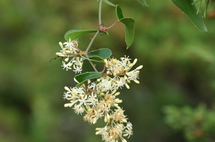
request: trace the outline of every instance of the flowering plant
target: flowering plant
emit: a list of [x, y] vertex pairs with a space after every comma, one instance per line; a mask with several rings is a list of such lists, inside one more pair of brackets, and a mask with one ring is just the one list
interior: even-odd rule
[[[91, 124], [97, 123], [98, 119], [103, 119], [106, 124], [104, 127], [96, 128], [96, 135], [101, 135], [103, 140], [106, 142], [117, 142], [120, 140], [126, 142], [126, 137], [129, 138], [133, 134], [131, 121], [130, 123], [127, 117], [124, 113], [124, 111], [119, 105], [122, 101], [117, 97], [120, 93], [118, 90], [124, 87], [129, 88], [129, 83], [132, 81], [138, 83], [140, 69], [144, 66], [141, 65], [135, 68], [133, 68], [137, 62], [137, 58], [132, 61], [127, 55], [118, 59], [111, 57], [112, 53], [111, 49], [103, 48], [91, 51], [90, 50], [92, 44], [99, 33], [108, 34], [107, 31], [120, 22], [124, 24], [125, 34], [125, 41], [128, 49], [132, 44], [134, 37], [134, 19], [124, 17], [121, 8], [107, 0], [96, 0], [99, 4], [98, 15], [98, 29], [89, 30], [71, 30], [65, 33], [65, 38], [67, 41], [63, 43], [59, 43], [61, 50], [55, 54], [63, 58], [62, 65], [63, 69], [71, 70], [77, 75], [73, 78], [78, 84], [74, 87], [69, 87], [65, 86], [64, 99], [70, 101], [63, 106], [74, 108], [75, 113], [84, 115], [83, 119]], [[197, 1], [189, 0], [186, 1], [182, 0], [172, 0], [193, 22], [200, 30], [206, 32], [207, 28], [201, 18], [201, 14], [198, 13], [201, 6], [197, 9], [195, 3], [202, 2], [202, 0], [195, 0]], [[101, 18], [102, 4], [104, 3], [113, 6], [115, 9], [117, 20], [110, 27], [105, 27]], [[84, 51], [79, 48], [77, 39], [81, 36], [90, 33], [95, 33], [86, 49]], [[83, 65], [85, 61], [88, 61], [91, 65], [94, 71], [86, 72], [82, 73], [83, 69]], [[99, 72], [96, 66], [97, 63], [103, 63], [103, 70]], [[138, 0], [142, 5], [148, 6], [145, 0]], [[210, 0], [206, 0], [206, 9]]]
[[[78, 84], [74, 87], [69, 87], [65, 86], [64, 99], [70, 101], [63, 106], [70, 107], [74, 109], [75, 113], [84, 115], [83, 119], [91, 124], [95, 124], [100, 118], [103, 119], [106, 124], [105, 126], [100, 128], [96, 128], [96, 135], [101, 135], [103, 140], [106, 142], [118, 142], [119, 139], [123, 142], [127, 142], [126, 141], [125, 137], [129, 138], [133, 134], [131, 121], [130, 123], [128, 119], [124, 113], [124, 110], [118, 105], [123, 101], [118, 98], [119, 93], [118, 89], [125, 87], [129, 90], [129, 83], [132, 81], [139, 83], [139, 71], [143, 66], [141, 65], [133, 69], [133, 67], [136, 63], [138, 59], [131, 60], [128, 55], [120, 58], [121, 59], [111, 58], [112, 51], [106, 48], [96, 49], [98, 50], [89, 51], [92, 44], [98, 34], [101, 33], [107, 34], [107, 30], [109, 29], [119, 22], [122, 22], [125, 26], [125, 40], [128, 48], [132, 44], [133, 40], [134, 30], [134, 20], [131, 18], [124, 18], [121, 8], [119, 6], [112, 3], [107, 0], [99, 0], [99, 9], [98, 16], [99, 22], [97, 30], [72, 30], [68, 31], [65, 35], [66, 42], [62, 43], [62, 42], [59, 43], [61, 50], [55, 54], [58, 56], [64, 58], [62, 62], [62, 66], [66, 71], [71, 70], [76, 74], [79, 74], [74, 77], [74, 79]], [[115, 7], [117, 19], [118, 19], [114, 24], [109, 27], [104, 26], [101, 20], [101, 14], [102, 2]], [[88, 46], [84, 52], [78, 46], [78, 37], [89, 33], [95, 33]], [[89, 61], [94, 71], [82, 73], [84, 61]], [[103, 70], [99, 72], [95, 65], [97, 63], [103, 63]]]

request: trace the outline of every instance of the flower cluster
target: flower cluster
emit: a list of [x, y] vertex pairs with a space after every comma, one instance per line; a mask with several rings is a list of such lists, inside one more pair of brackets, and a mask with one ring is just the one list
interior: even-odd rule
[[69, 40], [68, 42], [63, 42], [65, 43], [59, 42], [59, 44], [61, 48], [60, 52], [57, 52], [56, 55], [60, 57], [65, 57], [64, 61], [62, 61], [62, 65], [63, 69], [66, 69], [66, 71], [74, 69], [72, 70], [76, 73], [80, 73], [82, 72], [83, 60], [81, 51], [78, 48], [78, 41], [76, 40], [72, 40], [74, 41]]
[[[79, 87], [65, 87], [66, 92], [64, 92], [64, 99], [70, 101], [63, 106], [73, 108], [76, 114], [82, 114], [84, 115], [83, 119], [91, 124], [95, 124], [99, 119], [103, 119], [106, 124], [103, 128], [96, 128], [96, 135], [101, 135], [103, 140], [106, 142], [118, 142], [120, 139], [122, 142], [126, 142], [125, 137], [129, 137], [133, 134], [132, 129], [132, 125], [124, 113], [124, 110], [118, 105], [123, 101], [118, 98], [119, 92], [117, 92], [118, 89], [123, 87], [130, 88], [128, 84], [132, 81], [139, 83], [138, 79], [139, 77], [139, 70], [143, 67], [142, 65], [132, 70], [132, 67], [136, 64], [137, 60], [136, 58], [132, 63], [130, 58], [125, 56], [120, 58], [120, 61], [114, 58], [104, 59], [104, 70], [101, 77], [93, 79], [87, 81]], [[80, 58], [74, 55], [80, 54], [79, 50], [78, 50], [76, 41], [69, 41], [65, 43], [65, 47], [60, 43], [62, 50], [56, 54], [62, 57], [66, 57], [67, 61], [70, 57], [71, 59], [67, 64], [63, 61], [63, 68], [70, 69], [69, 67], [73, 65], [74, 71], [76, 66], [80, 65], [75, 63], [80, 62]], [[64, 67], [68, 64], [68, 67]]]

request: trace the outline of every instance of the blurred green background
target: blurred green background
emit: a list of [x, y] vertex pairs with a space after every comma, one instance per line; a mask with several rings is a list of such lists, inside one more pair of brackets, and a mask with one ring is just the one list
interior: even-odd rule
[[[97, 8], [98, 4], [94, 1], [84, 0], [80, 1], [68, 0], [61, 1], [55, 0], [0, 0], [0, 71], [0, 142], [101, 142], [100, 136], [95, 136], [95, 128], [102, 125], [90, 125], [86, 122], [83, 122], [82, 116], [77, 116], [71, 108], [64, 108], [63, 106], [66, 101], [63, 98], [64, 86], [75, 86], [73, 79], [74, 74], [70, 71], [62, 70], [60, 58], [49, 63], [49, 60], [55, 57], [55, 52], [60, 50], [58, 43], [60, 41], [64, 42], [64, 33], [72, 29], [97, 29]], [[140, 79], [141, 84], [132, 83], [130, 91], [122, 88], [120, 98], [124, 100], [121, 106], [126, 110], [125, 112], [129, 119], [133, 123], [134, 131], [134, 135], [127, 141], [132, 142], [186, 142], [182, 132], [173, 130], [170, 126], [165, 123], [164, 118], [163, 107], [167, 105], [174, 105], [179, 107], [186, 106], [195, 107], [203, 102], [209, 109], [214, 105], [215, 92], [215, 19], [210, 17], [205, 20], [209, 33], [201, 33], [189, 20], [170, 0], [161, 2], [155, 1], [148, 1], [150, 8], [142, 7], [136, 0], [112, 0], [112, 2], [120, 5], [124, 13], [124, 17], [132, 17], [136, 22], [136, 29], [135, 40], [132, 46], [129, 50], [125, 50], [123, 25], [119, 24], [108, 31], [110, 35], [105, 35], [99, 36], [93, 44], [92, 49], [101, 48], [110, 48], [113, 52], [113, 57], [118, 57], [128, 55], [132, 58], [138, 58], [138, 65], [142, 64], [145, 67], [141, 70]], [[116, 21], [114, 8], [104, 4], [102, 14], [104, 26], [108, 26]], [[80, 48], [85, 49], [89, 42], [92, 35], [87, 35], [79, 39], [79, 44]]]

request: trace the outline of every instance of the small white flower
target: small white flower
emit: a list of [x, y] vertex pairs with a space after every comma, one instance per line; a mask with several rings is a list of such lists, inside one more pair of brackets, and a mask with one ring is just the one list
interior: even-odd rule
[[66, 64], [63, 60], [62, 62], [62, 65], [63, 69], [66, 69], [66, 71], [73, 69], [69, 66], [71, 64], [69, 63]]
[[111, 78], [102, 78], [101, 77], [100, 82], [97, 87], [100, 89], [98, 90], [105, 91], [112, 90], [113, 88], [112, 83], [110, 79]]
[[64, 95], [63, 98], [69, 100], [71, 100], [72, 99], [72, 95], [67, 92], [65, 93], [64, 91]]
[[74, 73], [81, 73], [82, 71], [82, 67], [74, 65], [73, 68]]
[[87, 87], [90, 89], [95, 90], [96, 86], [96, 83], [94, 82], [89, 82], [90, 85]]
[[120, 77], [119, 78], [114, 80], [116, 83], [113, 84], [115, 85], [117, 89], [120, 88], [121, 90], [122, 86], [123, 88], [126, 83], [126, 80], [124, 78]]
[[[77, 73], [81, 73], [83, 64], [83, 58], [80, 57], [80, 51], [78, 49], [78, 44], [77, 40], [73, 40], [72, 42], [69, 38], [69, 41], [63, 43], [59, 42], [59, 44], [61, 48], [60, 52], [57, 52], [56, 55], [61, 57], [65, 57], [64, 61], [66, 62], [62, 62], [62, 65], [63, 69], [66, 69], [66, 71], [71, 70], [73, 65], [74, 72]], [[67, 62], [69, 63], [66, 63]]]
[[80, 105], [86, 105], [88, 98], [88, 96], [86, 95], [81, 95], [78, 100]]
[[96, 128], [97, 132], [96, 131], [96, 135], [103, 135], [107, 130], [107, 126], [106, 126], [102, 128]]
[[67, 41], [63, 43], [65, 46], [66, 47], [74, 47], [74, 44], [71, 40], [70, 38], [69, 41]]
[[97, 96], [93, 94], [89, 95], [87, 102], [87, 104], [92, 105], [90, 106], [95, 107], [98, 103], [98, 99], [96, 98]]
[[77, 105], [75, 104], [73, 109], [75, 110], [75, 113], [80, 114], [84, 113], [85, 111], [84, 107], [80, 105]]
[[137, 80], [139, 77], [139, 71], [134, 71], [136, 70], [132, 71], [131, 71], [127, 73], [128, 79], [129, 80], [135, 81], [135, 82], [139, 83], [139, 81]]
[[79, 95], [85, 95], [84, 88], [82, 87], [74, 87], [73, 89], [72, 87], [71, 93], [76, 96]]
[[126, 126], [126, 130], [124, 132], [123, 136], [125, 136], [129, 138], [133, 133], [132, 129], [132, 125], [129, 121]]

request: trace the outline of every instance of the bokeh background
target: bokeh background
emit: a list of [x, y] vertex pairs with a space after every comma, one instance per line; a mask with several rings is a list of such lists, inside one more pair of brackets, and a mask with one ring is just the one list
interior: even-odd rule
[[[1, 0], [0, 3], [0, 142], [101, 142], [101, 137], [95, 135], [95, 128], [102, 125], [90, 125], [86, 122], [83, 122], [82, 116], [77, 116], [71, 108], [64, 108], [63, 106], [66, 101], [63, 98], [64, 86], [75, 86], [73, 79], [74, 75], [71, 71], [62, 70], [60, 58], [49, 62], [60, 49], [58, 42], [65, 41], [63, 36], [66, 31], [73, 29], [97, 29], [97, 8], [98, 4], [94, 1], [84, 0], [80, 1], [70, 0]], [[164, 106], [171, 105], [180, 107], [185, 106], [195, 107], [203, 102], [209, 110], [213, 105], [215, 96], [215, 20], [212, 15], [204, 20], [208, 28], [208, 33], [201, 33], [191, 22], [170, 0], [161, 2], [155, 1], [148, 1], [149, 8], [141, 6], [141, 4], [134, 0], [112, 0], [113, 3], [119, 4], [123, 11], [125, 17], [132, 17], [136, 22], [136, 28], [135, 41], [128, 51], [125, 48], [123, 24], [118, 24], [113, 28], [109, 30], [109, 35], [105, 35], [99, 36], [93, 44], [92, 49], [102, 48], [110, 48], [113, 52], [113, 57], [120, 57], [126, 54], [133, 58], [138, 58], [138, 65], [144, 65], [140, 75], [140, 84], [131, 83], [131, 90], [122, 89], [119, 97], [124, 100], [121, 106], [126, 110], [125, 112], [129, 119], [133, 124], [134, 130], [134, 134], [128, 141], [133, 142], [186, 142], [182, 131], [176, 131], [166, 124], [164, 120], [165, 115], [162, 110]], [[103, 7], [102, 17], [104, 25], [108, 26], [115, 22], [116, 18], [114, 8], [104, 4]], [[92, 35], [87, 35], [79, 38], [79, 45], [83, 50], [88, 44]]]

